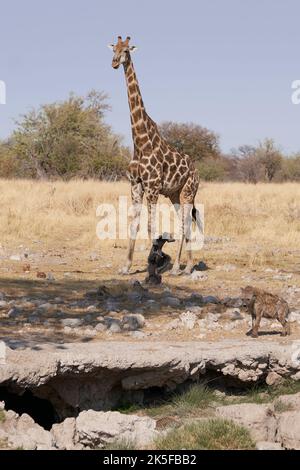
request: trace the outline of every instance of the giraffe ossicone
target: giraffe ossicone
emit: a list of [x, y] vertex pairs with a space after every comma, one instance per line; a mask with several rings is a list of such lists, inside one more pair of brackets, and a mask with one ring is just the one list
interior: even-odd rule
[[123, 64], [125, 74], [129, 105], [134, 148], [133, 157], [129, 165], [128, 174], [131, 186], [131, 195], [134, 210], [126, 266], [121, 270], [125, 274], [129, 273], [132, 263], [136, 238], [136, 234], [139, 229], [140, 214], [143, 198], [146, 198], [148, 210], [148, 235], [155, 234], [156, 207], [159, 195], [163, 195], [170, 199], [176, 209], [181, 221], [181, 237], [178, 243], [177, 255], [173, 268], [173, 274], [180, 273], [180, 262], [184, 240], [186, 240], [188, 261], [185, 272], [190, 273], [193, 267], [192, 253], [188, 236], [185, 232], [185, 228], [188, 218], [192, 217], [197, 223], [195, 200], [199, 185], [199, 175], [192, 158], [185, 154], [181, 154], [175, 149], [170, 146], [160, 134], [157, 124], [147, 115], [131, 57], [131, 52], [135, 51], [136, 47], [130, 45], [130, 36], [123, 41], [119, 35], [117, 43], [109, 46], [114, 52], [112, 67], [117, 70]]

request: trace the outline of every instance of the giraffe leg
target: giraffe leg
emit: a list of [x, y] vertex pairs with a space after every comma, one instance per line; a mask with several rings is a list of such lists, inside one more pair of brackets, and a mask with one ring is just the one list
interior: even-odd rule
[[121, 270], [121, 274], [125, 275], [129, 273], [132, 263], [135, 246], [137, 236], [140, 226], [140, 217], [142, 206], [144, 192], [141, 183], [131, 185], [131, 194], [133, 206], [133, 218], [130, 227], [130, 236], [127, 256], [127, 260], [125, 266]]
[[183, 217], [182, 208], [180, 204], [180, 198], [179, 193], [176, 193], [175, 195], [170, 198], [173, 205], [177, 214], [178, 220], [180, 220], [181, 225], [180, 228], [180, 238], [178, 239], [177, 246], [177, 252], [175, 261], [173, 265], [173, 267], [170, 273], [172, 275], [177, 275], [181, 274], [180, 267], [180, 260], [182, 252], [184, 240], [183, 229], [182, 227], [183, 223]]
[[148, 237], [152, 245], [153, 242], [156, 236], [156, 209], [158, 198], [158, 194], [155, 192], [146, 192], [147, 205], [148, 213]]

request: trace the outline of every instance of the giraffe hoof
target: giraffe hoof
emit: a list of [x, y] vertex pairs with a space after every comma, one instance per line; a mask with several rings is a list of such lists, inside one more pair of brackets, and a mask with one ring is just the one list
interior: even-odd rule
[[190, 267], [186, 267], [183, 272], [184, 275], [190, 275], [192, 273], [192, 269], [194, 268]]
[[173, 276], [178, 276], [182, 274], [182, 272], [179, 268], [175, 268], [174, 270], [174, 268], [170, 271], [170, 275]]

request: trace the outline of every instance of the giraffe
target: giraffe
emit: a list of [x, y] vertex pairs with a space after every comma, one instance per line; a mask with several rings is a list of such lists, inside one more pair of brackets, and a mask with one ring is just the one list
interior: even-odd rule
[[191, 214], [195, 222], [197, 213], [194, 203], [199, 185], [199, 176], [192, 158], [185, 154], [181, 154], [169, 145], [160, 134], [157, 124], [152, 120], [146, 112], [132, 60], [131, 55], [137, 48], [130, 44], [130, 36], [124, 42], [119, 35], [117, 43], [107, 46], [114, 51], [112, 67], [117, 70], [122, 63], [124, 69], [126, 81], [134, 147], [133, 157], [129, 165], [128, 174], [131, 186], [131, 194], [133, 209], [133, 218], [130, 229], [130, 237], [126, 264], [122, 271], [123, 274], [128, 274], [132, 265], [136, 236], [138, 232], [142, 205], [144, 196], [147, 202], [148, 218], [148, 233], [150, 238], [155, 236], [155, 226], [156, 206], [160, 194], [170, 199], [176, 210], [181, 222], [181, 233], [178, 242], [176, 259], [171, 274], [180, 274], [180, 262], [183, 246], [185, 239], [187, 244], [186, 250], [188, 259], [185, 272], [190, 273], [193, 267], [192, 253], [188, 235], [185, 231], [188, 218]]

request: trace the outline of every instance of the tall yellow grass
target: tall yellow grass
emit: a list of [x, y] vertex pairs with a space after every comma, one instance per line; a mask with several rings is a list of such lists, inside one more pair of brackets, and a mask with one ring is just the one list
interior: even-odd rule
[[[41, 240], [52, 246], [59, 245], [70, 246], [75, 245], [90, 248], [99, 244], [96, 235], [96, 207], [103, 202], [117, 203], [119, 195], [130, 195], [130, 188], [128, 182], [108, 183], [93, 181], [49, 182], [40, 182], [20, 180], [0, 180], [0, 243], [13, 245]], [[200, 188], [196, 201], [205, 205], [205, 231], [207, 236], [230, 237], [241, 243], [252, 241], [273, 246], [300, 248], [300, 183], [246, 185], [242, 183], [205, 183]]]

